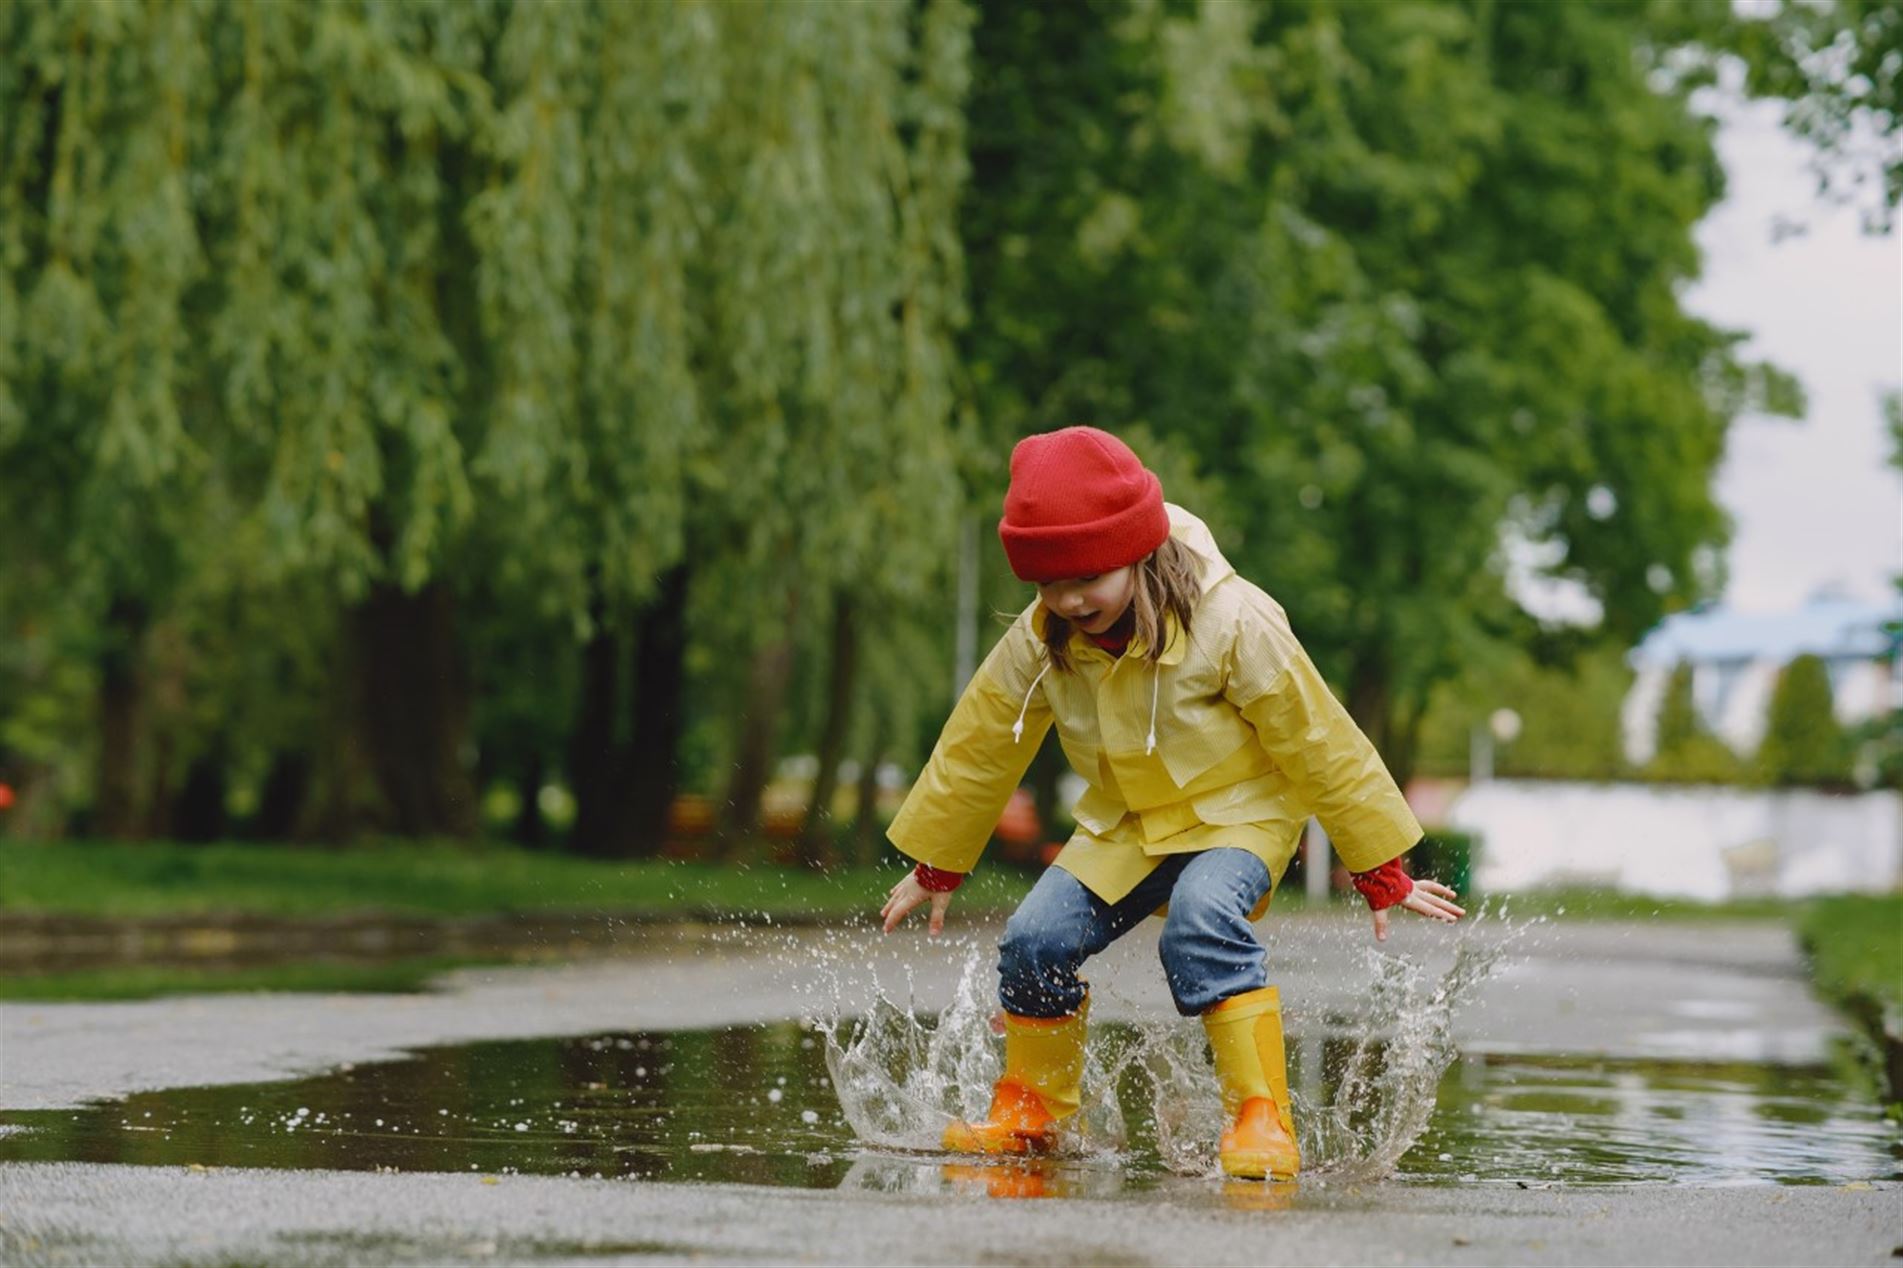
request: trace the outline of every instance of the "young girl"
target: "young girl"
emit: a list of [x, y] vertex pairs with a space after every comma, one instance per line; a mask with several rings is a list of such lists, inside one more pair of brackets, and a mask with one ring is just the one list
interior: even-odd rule
[[1165, 915], [1159, 955], [1178, 1011], [1204, 1019], [1230, 1122], [1219, 1143], [1222, 1169], [1231, 1176], [1288, 1179], [1298, 1171], [1277, 992], [1267, 984], [1264, 950], [1253, 931], [1312, 814], [1320, 819], [1374, 912], [1376, 939], [1384, 939], [1391, 905], [1450, 923], [1464, 915], [1447, 886], [1407, 878], [1398, 861], [1423, 833], [1374, 749], [1340, 706], [1291, 632], [1283, 608], [1227, 565], [1201, 521], [1164, 501], [1159, 481], [1119, 439], [1095, 428], [1073, 427], [1024, 439], [1014, 449], [1000, 535], [1014, 573], [1039, 591], [974, 675], [888, 835], [918, 867], [892, 889], [881, 912], [886, 932], [927, 901], [933, 935], [1053, 721], [1068, 760], [1087, 787], [1073, 809], [1078, 830], [1006, 925], [998, 963], [1006, 1056], [987, 1120], [947, 1128], [947, 1150], [1020, 1153], [1049, 1147], [1062, 1120], [1079, 1108], [1088, 995], [1078, 967], [1151, 914]]

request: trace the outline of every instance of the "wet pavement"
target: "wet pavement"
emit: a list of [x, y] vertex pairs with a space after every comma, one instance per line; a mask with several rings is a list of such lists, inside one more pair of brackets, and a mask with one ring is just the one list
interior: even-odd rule
[[1343, 1190], [1183, 1181], [1132, 1197], [1013, 1201], [1011, 1187], [931, 1173], [914, 1183], [910, 1172], [883, 1184], [880, 1172], [830, 1193], [738, 1185], [648, 1184], [526, 1176], [243, 1171], [35, 1164], [0, 1168], [0, 1259], [19, 1264], [185, 1263], [202, 1264], [664, 1263], [731, 1264], [1504, 1264], [1887, 1264], [1902, 1235], [1895, 1188], [1678, 1187], [1516, 1190], [1385, 1185]]
[[[1313, 1150], [1317, 1171], [1294, 1187], [1229, 1183], [1159, 1146], [1152, 1084], [1121, 1083], [1107, 1102], [1116, 1127], [1073, 1155], [1020, 1166], [977, 1166], [855, 1141], [825, 1059], [826, 1032], [795, 1019], [900, 999], [926, 1017], [949, 1005], [992, 929], [946, 945], [856, 932], [690, 929], [651, 933], [618, 958], [556, 968], [463, 971], [423, 996], [265, 996], [0, 1008], [0, 1262], [495, 1262], [499, 1260], [921, 1262], [1884, 1262], [1903, 1241], [1898, 1135], [1860, 1086], [1847, 1028], [1810, 996], [1787, 931], [1773, 925], [1559, 923], [1523, 930], [1482, 923], [1465, 937], [1508, 954], [1450, 1021], [1462, 1055], [1438, 1079], [1424, 1127], [1387, 1180], [1371, 1180]], [[1365, 922], [1342, 913], [1270, 919], [1271, 955], [1290, 1015], [1292, 1079], [1317, 1125], [1335, 1110], [1346, 1064], [1390, 1041], [1354, 1031], [1369, 1016], [1371, 979]], [[1172, 1018], [1145, 930], [1092, 966], [1098, 1041], [1107, 1048], [1194, 1028]], [[1432, 974], [1451, 959], [1449, 941], [1420, 925], [1388, 945]]]

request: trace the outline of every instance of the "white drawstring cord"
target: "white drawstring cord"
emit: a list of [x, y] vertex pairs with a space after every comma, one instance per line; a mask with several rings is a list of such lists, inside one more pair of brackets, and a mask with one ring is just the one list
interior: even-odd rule
[[1157, 740], [1156, 729], [1156, 721], [1158, 694], [1160, 686], [1160, 665], [1153, 665], [1153, 691], [1149, 730], [1147, 735], [1145, 752], [1146, 756], [1154, 752]]
[[1013, 724], [1012, 731], [1014, 739], [1014, 744], [1021, 740], [1025, 717], [1027, 712], [1030, 699], [1040, 681], [1051, 666], [1048, 661], [1032, 681], [1025, 694], [1017, 720]]

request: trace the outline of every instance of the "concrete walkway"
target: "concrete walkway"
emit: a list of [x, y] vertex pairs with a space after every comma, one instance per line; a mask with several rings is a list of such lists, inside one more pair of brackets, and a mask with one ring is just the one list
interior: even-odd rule
[[[938, 1169], [872, 1159], [857, 1183], [816, 1191], [515, 1177], [228, 1171], [42, 1164], [0, 1165], [0, 1263], [489, 1263], [527, 1257], [594, 1262], [1431, 1263], [1886, 1263], [1903, 1240], [1903, 1186], [1882, 1182], [1825, 1188], [1554, 1187], [1307, 1184], [1269, 1189], [1182, 1178], [1113, 1199], [1002, 1203], [936, 1179]], [[933, 1007], [948, 1002], [968, 953], [987, 961], [992, 928], [933, 943], [916, 933], [682, 929], [650, 935], [620, 957], [565, 967], [462, 971], [427, 996], [235, 996], [120, 1004], [8, 1005], [0, 1010], [0, 1109], [51, 1108], [146, 1089], [295, 1077], [344, 1063], [393, 1058], [407, 1048], [479, 1039], [730, 1025], [798, 1016], [838, 1002], [851, 1012], [879, 989]], [[1844, 1025], [1810, 995], [1789, 932], [1774, 924], [1560, 923], [1520, 931], [1483, 923], [1460, 934], [1487, 944], [1510, 942], [1510, 958], [1455, 1027], [1467, 1053], [1544, 1053], [1808, 1064], [1821, 1061]], [[1369, 978], [1367, 917], [1334, 912], [1270, 920], [1271, 958], [1297, 1036], [1354, 1011]], [[1091, 969], [1099, 1017], [1168, 1013], [1149, 928], [1129, 937]], [[1452, 957], [1448, 931], [1407, 921], [1384, 950], [1436, 967]]]

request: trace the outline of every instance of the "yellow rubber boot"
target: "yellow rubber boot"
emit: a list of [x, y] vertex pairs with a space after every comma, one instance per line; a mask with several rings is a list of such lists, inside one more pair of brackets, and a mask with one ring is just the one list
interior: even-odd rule
[[1005, 1014], [1005, 1062], [986, 1120], [974, 1124], [956, 1120], [946, 1128], [942, 1141], [945, 1150], [964, 1153], [1019, 1154], [1045, 1151], [1054, 1144], [1058, 1122], [1076, 1113], [1081, 1103], [1081, 1087], [1088, 1000], [1075, 1014], [1047, 1020]]
[[1202, 1015], [1231, 1126], [1222, 1135], [1219, 1152], [1222, 1169], [1227, 1175], [1255, 1179], [1292, 1179], [1301, 1169], [1287, 1081], [1285, 1055], [1278, 991], [1271, 986], [1226, 999]]

